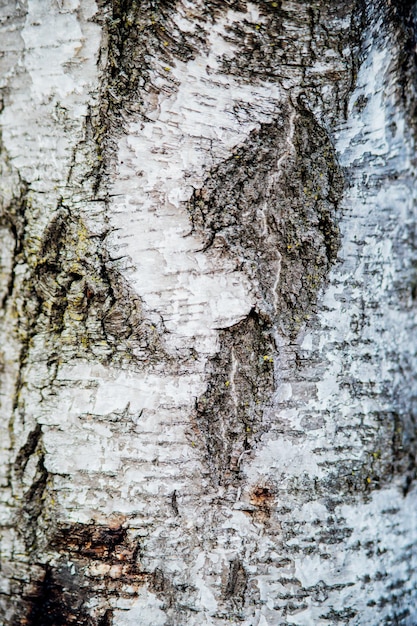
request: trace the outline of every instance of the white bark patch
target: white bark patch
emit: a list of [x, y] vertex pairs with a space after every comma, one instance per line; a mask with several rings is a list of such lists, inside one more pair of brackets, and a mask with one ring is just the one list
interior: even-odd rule
[[136, 626], [140, 624], [144, 626], [164, 626], [166, 623], [166, 614], [161, 610], [162, 602], [154, 595], [145, 589], [139, 591], [137, 600], [135, 602], [133, 607], [120, 610], [116, 609], [114, 613], [114, 623], [120, 626]]
[[[128, 268], [122, 270], [148, 307], [161, 315], [170, 334], [169, 340], [172, 351], [192, 345], [207, 356], [216, 350], [216, 328], [231, 326], [247, 315], [254, 302], [250, 285], [244, 274], [236, 269], [233, 262], [218, 261], [200, 252], [201, 241], [190, 235], [190, 221], [184, 206], [195, 188], [202, 184], [208, 164], [215, 165], [225, 158], [262, 122], [270, 121], [280, 97], [279, 89], [274, 85], [243, 85], [227, 76], [216, 75], [215, 81], [211, 75], [218, 67], [217, 59], [222, 49], [226, 27], [235, 20], [242, 19], [246, 16], [231, 11], [211, 30], [209, 53], [186, 63], [178, 62], [169, 72], [178, 84], [177, 89], [165, 92], [163, 77], [158, 79], [161, 91], [151, 122], [131, 122], [128, 135], [120, 141], [118, 174], [111, 191], [112, 200], [110, 218], [115, 231], [109, 246], [115, 256], [126, 255]], [[243, 105], [242, 110], [251, 110], [245, 119], [233, 113], [235, 105]]]
[[[99, 26], [89, 19], [96, 11], [95, 1], [84, 2], [82, 9], [79, 2], [60, 7], [55, 1], [28, 0], [26, 20], [21, 35], [25, 44], [25, 51], [22, 63], [25, 70], [23, 74], [15, 72], [8, 81], [12, 99], [1, 114], [4, 143], [15, 167], [19, 169], [21, 176], [31, 182], [31, 190], [56, 197], [56, 188], [64, 188], [73, 149], [77, 145], [90, 98], [89, 92], [97, 79], [97, 56], [101, 34]], [[81, 10], [82, 23], [77, 14]]]
[[[178, 411], [188, 412], [193, 400], [193, 392], [201, 383], [198, 374], [181, 377], [159, 376], [148, 373], [141, 375], [95, 365], [80, 364], [61, 368], [57, 380], [63, 391], [53, 404], [49, 402], [41, 421], [50, 427], [45, 433], [46, 458], [45, 463], [49, 472], [66, 474], [69, 480], [84, 471], [93, 471], [111, 475], [112, 491], [107, 493], [104, 481], [100, 508], [92, 501], [85, 501], [83, 512], [78, 505], [69, 514], [73, 521], [87, 520], [92, 517], [109, 515], [114, 511], [129, 513], [149, 506], [149, 497], [153, 495], [167, 496], [175, 489], [181, 490], [185, 487], [186, 475], [196, 461], [195, 454], [186, 435], [187, 422], [179, 418]], [[118, 421], [128, 419], [130, 426], [125, 435], [119, 432], [114, 436]], [[62, 507], [72, 509], [73, 503], [64, 491], [64, 500], [58, 495]], [[163, 483], [154, 482], [159, 474]], [[79, 494], [75, 497], [80, 505]]]

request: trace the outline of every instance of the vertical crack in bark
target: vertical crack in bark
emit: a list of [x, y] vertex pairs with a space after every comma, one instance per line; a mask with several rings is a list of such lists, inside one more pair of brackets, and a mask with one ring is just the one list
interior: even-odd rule
[[242, 562], [238, 558], [233, 560], [230, 564], [226, 586], [224, 593], [225, 600], [231, 602], [235, 611], [242, 607], [244, 603], [247, 585], [248, 576]]
[[17, 477], [21, 478], [30, 457], [36, 450], [40, 441], [42, 432], [40, 424], [36, 424], [35, 428], [29, 434], [27, 438], [26, 442], [20, 449], [16, 457], [14, 464], [14, 470]]
[[[44, 512], [45, 500], [45, 494], [49, 476], [44, 464], [44, 452], [41, 427], [37, 425], [34, 430], [30, 433], [26, 443], [20, 450], [14, 464], [15, 474], [13, 483], [19, 489], [15, 495], [19, 498], [20, 504], [16, 514], [16, 523], [18, 534], [23, 538], [26, 548], [27, 554], [34, 555], [38, 548], [38, 529], [39, 519]], [[28, 466], [32, 460], [32, 467]]]

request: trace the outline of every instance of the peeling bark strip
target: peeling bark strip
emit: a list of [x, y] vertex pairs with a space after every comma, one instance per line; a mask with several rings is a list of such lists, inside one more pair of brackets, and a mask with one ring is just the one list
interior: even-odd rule
[[246, 626], [402, 624], [412, 626], [417, 622], [416, 439], [416, 318], [415, 55], [417, 10], [415, 2], [351, 0], [339, 2], [284, 0], [176, 0], [24, 1], [0, 6], [0, 177], [0, 625], [187, 626], [242, 624]]

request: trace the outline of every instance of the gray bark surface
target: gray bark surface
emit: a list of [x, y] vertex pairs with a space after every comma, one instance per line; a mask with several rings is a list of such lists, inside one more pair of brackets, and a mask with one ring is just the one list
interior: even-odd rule
[[417, 624], [416, 345], [416, 6], [412, 1], [260, 1], [13, 0], [0, 4], [0, 175], [0, 625], [179, 626], [242, 624], [248, 626]]

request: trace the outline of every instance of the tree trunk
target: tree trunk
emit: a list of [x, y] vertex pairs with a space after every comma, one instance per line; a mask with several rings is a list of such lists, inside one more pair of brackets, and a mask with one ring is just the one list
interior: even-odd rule
[[3, 625], [189, 626], [237, 624], [251, 625], [417, 624], [417, 541], [415, 471], [417, 254], [415, 165], [416, 5], [406, 0], [209, 0], [97, 0], [9, 0], [0, 6], [0, 72], [2, 81], [0, 246], [1, 352], [0, 528], [1, 538], [0, 614]]

